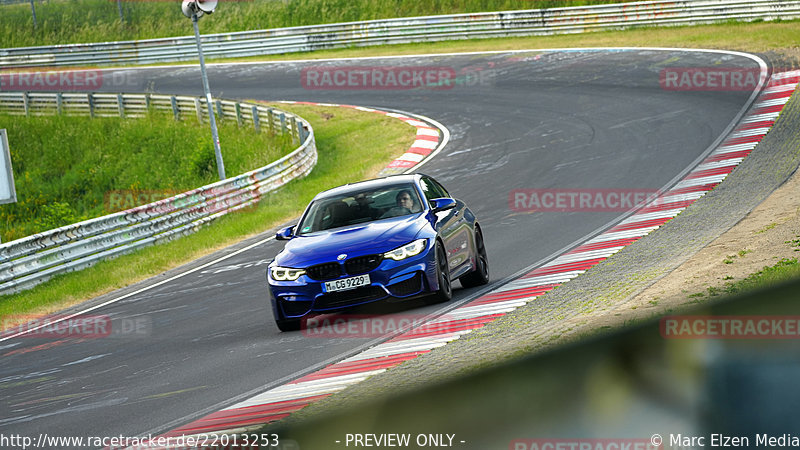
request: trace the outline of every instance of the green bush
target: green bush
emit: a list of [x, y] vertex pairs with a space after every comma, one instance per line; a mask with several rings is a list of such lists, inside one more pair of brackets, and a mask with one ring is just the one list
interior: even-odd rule
[[56, 228], [78, 222], [85, 219], [87, 217], [78, 215], [71, 207], [68, 203], [58, 201], [42, 205], [34, 219], [33, 223], [35, 228], [41, 230], [46, 230]]

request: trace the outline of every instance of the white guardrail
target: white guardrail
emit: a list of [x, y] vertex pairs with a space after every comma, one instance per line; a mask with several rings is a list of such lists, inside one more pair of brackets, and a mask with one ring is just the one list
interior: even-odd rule
[[[60, 273], [82, 269], [102, 260], [194, 232], [215, 219], [253, 204], [265, 193], [272, 191], [294, 179], [307, 175], [317, 163], [317, 153], [313, 130], [307, 122], [295, 115], [262, 105], [228, 101], [215, 101], [219, 117], [228, 117], [243, 123], [248, 120], [259, 130], [268, 128], [272, 133], [290, 133], [300, 146], [289, 154], [267, 166], [156, 202], [40, 233], [0, 245], [0, 294], [7, 294], [30, 288]], [[207, 116], [205, 98], [139, 94], [20, 93], [0, 93], [0, 111], [32, 115], [62, 113], [107, 116], [137, 117], [145, 114], [148, 109], [171, 110], [175, 116], [192, 115], [203, 121]]]
[[[654, 1], [516, 11], [447, 15], [367, 21], [206, 35], [202, 37], [205, 57], [239, 57], [307, 51], [334, 48], [463, 39], [574, 33], [644, 26], [701, 24], [732, 20], [765, 20], [800, 18], [800, 1], [788, 0], [687, 0], [683, 1]], [[68, 66], [73, 65], [140, 64], [197, 59], [196, 46], [193, 36], [117, 42], [0, 49], [0, 67]]]

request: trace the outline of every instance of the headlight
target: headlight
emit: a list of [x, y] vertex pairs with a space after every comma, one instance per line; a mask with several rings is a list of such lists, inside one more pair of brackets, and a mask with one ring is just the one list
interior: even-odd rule
[[419, 239], [390, 251], [383, 254], [384, 258], [392, 259], [397, 261], [402, 260], [420, 253], [425, 249], [427, 243], [427, 239]]
[[270, 269], [271, 277], [277, 281], [294, 281], [307, 272], [303, 269], [289, 268], [276, 266], [271, 268]]

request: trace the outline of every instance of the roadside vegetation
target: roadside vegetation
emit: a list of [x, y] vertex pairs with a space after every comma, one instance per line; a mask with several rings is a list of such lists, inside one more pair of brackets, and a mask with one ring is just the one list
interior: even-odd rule
[[767, 266], [742, 280], [727, 284], [724, 289], [725, 294], [736, 294], [749, 292], [754, 290], [772, 287], [780, 284], [800, 277], [800, 264], [796, 258], [787, 259], [786, 258], [771, 266]]
[[[18, 202], [0, 206], [0, 237], [6, 242], [51, 229], [135, 206], [168, 197], [218, 180], [215, 158], [210, 133], [198, 131], [197, 120], [176, 121], [169, 115], [155, 111], [143, 119], [96, 118], [69, 116], [42, 116], [32, 117], [0, 115], [0, 124], [8, 131]], [[290, 136], [256, 133], [252, 127], [239, 128], [234, 121], [220, 121], [219, 131], [227, 175], [232, 176], [266, 165], [294, 149]]]
[[[122, 0], [124, 22], [120, 20], [117, 2], [113, 0], [49, 0], [35, 2], [37, 26], [34, 30], [30, 3], [0, 6], [0, 47], [4, 48], [75, 43], [102, 42], [192, 35], [191, 22], [181, 14], [178, 2], [168, 1]], [[318, 24], [417, 16], [542, 8], [620, 2], [611, 0], [469, 0], [422, 2], [414, 0], [293, 0], [289, 1], [260, 0], [220, 2], [219, 13], [198, 22], [202, 34], [244, 31]]]
[[[772, 266], [766, 266], [759, 270], [740, 280], [734, 281], [728, 281], [721, 287], [708, 287], [706, 292], [698, 292], [690, 295], [687, 297], [697, 299], [705, 297], [715, 297], [742, 294], [768, 288], [773, 287], [785, 282], [800, 278], [800, 264], [797, 258], [784, 258]], [[702, 303], [700, 300], [691, 303]]]
[[[134, 253], [101, 263], [81, 271], [61, 275], [28, 291], [0, 297], [0, 323], [11, 325], [16, 317], [27, 314], [46, 314], [158, 274], [240, 241], [245, 238], [276, 227], [299, 215], [308, 202], [320, 191], [331, 187], [372, 177], [390, 161], [404, 152], [414, 140], [415, 129], [401, 121], [377, 114], [342, 108], [278, 104], [278, 108], [295, 113], [309, 121], [314, 129], [319, 153], [318, 164], [307, 178], [293, 182], [262, 200], [257, 206], [224, 216], [196, 233], [168, 243], [146, 248]], [[223, 143], [223, 151], [235, 145]], [[124, 149], [131, 150], [131, 145], [124, 145]], [[229, 150], [225, 155], [227, 168]]]

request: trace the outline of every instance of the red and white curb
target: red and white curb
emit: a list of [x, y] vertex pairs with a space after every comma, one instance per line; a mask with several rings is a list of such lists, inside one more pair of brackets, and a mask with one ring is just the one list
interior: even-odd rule
[[718, 147], [703, 161], [674, 186], [644, 207], [612, 228], [540, 267], [456, 309], [351, 357], [173, 430], [165, 435], [174, 437], [215, 433], [219, 434], [247, 432], [286, 417], [293, 412], [367, 378], [442, 346], [506, 314], [579, 275], [664, 224], [720, 183], [757, 145], [773, 124], [800, 81], [800, 70], [772, 75], [770, 86], [763, 90], [750, 112]]

